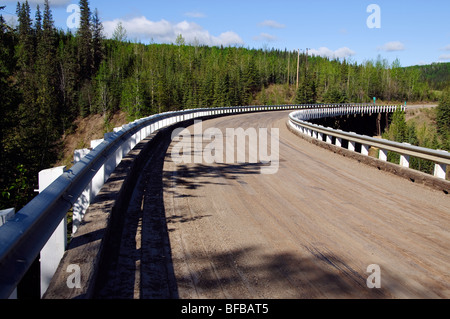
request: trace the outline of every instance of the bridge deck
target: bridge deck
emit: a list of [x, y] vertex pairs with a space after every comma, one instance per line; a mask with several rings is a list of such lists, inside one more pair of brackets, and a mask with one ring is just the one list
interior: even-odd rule
[[[277, 112], [233, 116], [204, 121], [203, 128], [216, 127], [225, 133], [226, 128], [239, 127], [278, 127], [280, 131], [280, 166], [278, 172], [272, 175], [260, 174], [260, 166], [256, 164], [175, 164], [171, 157], [171, 144], [164, 160], [162, 177], [155, 175], [157, 168], [147, 168], [143, 175], [130, 209], [138, 212], [130, 227], [135, 231], [131, 245], [136, 245], [135, 254], [123, 253], [122, 258], [129, 261], [135, 284], [134, 297], [231, 298], [450, 298], [450, 232], [450, 196], [335, 154], [311, 144], [288, 131], [286, 127], [288, 112]], [[372, 264], [380, 265], [381, 272], [381, 288], [369, 289], [366, 285], [367, 267]]]

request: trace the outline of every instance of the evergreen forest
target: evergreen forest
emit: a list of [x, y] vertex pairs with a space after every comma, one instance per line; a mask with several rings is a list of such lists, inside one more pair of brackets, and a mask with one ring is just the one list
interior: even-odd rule
[[[36, 194], [38, 172], [53, 165], [61, 155], [61, 138], [74, 129], [74, 119], [100, 113], [107, 123], [117, 111], [124, 111], [130, 120], [170, 110], [248, 105], [261, 101], [261, 93], [271, 86], [277, 85], [296, 92], [287, 101], [291, 103], [320, 103], [371, 102], [375, 96], [378, 101], [397, 103], [420, 101], [436, 101], [440, 98], [450, 104], [448, 92], [443, 99], [440, 94], [449, 84], [449, 64], [403, 68], [398, 60], [391, 63], [381, 57], [362, 63], [300, 54], [296, 51], [273, 49], [253, 49], [241, 47], [212, 47], [196, 44], [187, 44], [180, 34], [174, 44], [145, 44], [129, 41], [125, 30], [119, 22], [111, 39], [105, 38], [102, 24], [96, 9], [92, 10], [88, 0], [80, 0], [80, 25], [76, 32], [60, 30], [55, 27], [49, 2], [46, 0], [43, 7], [31, 8], [28, 2], [16, 4], [18, 23], [14, 26], [9, 26], [1, 15], [4, 6], [0, 8], [0, 145], [0, 209], [14, 207], [18, 210]], [[449, 124], [448, 107], [442, 107], [442, 127]], [[269, 99], [262, 98], [262, 104], [271, 103]], [[442, 128], [441, 134], [449, 134]]]

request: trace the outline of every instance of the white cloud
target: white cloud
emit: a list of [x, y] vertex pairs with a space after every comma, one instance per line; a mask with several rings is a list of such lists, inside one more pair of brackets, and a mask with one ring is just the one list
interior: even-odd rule
[[439, 56], [439, 60], [443, 61], [446, 60], [450, 60], [450, 54], [443, 54]]
[[405, 49], [404, 44], [399, 41], [394, 41], [386, 43], [382, 46], [379, 46], [376, 50], [389, 52], [398, 51], [402, 51]]
[[283, 24], [281, 24], [273, 20], [266, 20], [258, 24], [261, 26], [273, 28], [277, 29], [281, 29], [287, 27]]
[[233, 45], [240, 45], [245, 43], [240, 36], [234, 32], [230, 31], [224, 32], [217, 36], [212, 35], [201, 26], [193, 22], [184, 21], [177, 23], [173, 23], [163, 19], [159, 21], [152, 21], [143, 16], [126, 20], [122, 19], [116, 19], [112, 21], [107, 21], [103, 22], [104, 30], [107, 37], [111, 37], [118, 23], [121, 22], [126, 31], [129, 38], [132, 39], [137, 38], [143, 40], [153, 40], [165, 43], [175, 43], [177, 35], [181, 34], [187, 43], [197, 43], [211, 46], [222, 45], [226, 46]]
[[253, 40], [258, 41], [270, 41], [268, 42], [276, 41], [278, 38], [276, 36], [266, 33], [260, 33], [260, 35], [253, 37]]
[[184, 16], [192, 18], [205, 18], [206, 16], [206, 15], [200, 12], [194, 11], [190, 12], [188, 12], [184, 13]]
[[446, 46], [441, 49], [441, 50], [446, 51], [450, 51], [450, 44]]
[[315, 49], [309, 50], [308, 54], [311, 55], [326, 57], [333, 59], [338, 58], [338, 59], [345, 58], [352, 56], [356, 54], [356, 52], [352, 50], [347, 47], [343, 47], [338, 49], [334, 51], [326, 47], [321, 47], [317, 50]]

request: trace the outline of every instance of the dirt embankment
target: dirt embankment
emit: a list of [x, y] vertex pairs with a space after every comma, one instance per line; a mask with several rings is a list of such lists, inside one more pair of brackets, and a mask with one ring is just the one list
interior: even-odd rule
[[53, 166], [65, 166], [69, 169], [72, 164], [74, 151], [77, 149], [89, 148], [91, 140], [99, 139], [103, 138], [105, 132], [112, 131], [113, 127], [118, 127], [128, 123], [125, 112], [116, 112], [109, 122], [107, 128], [104, 116], [100, 114], [95, 114], [82, 118], [80, 117], [75, 120], [73, 131], [63, 136], [60, 142], [62, 149], [60, 153], [61, 159]]

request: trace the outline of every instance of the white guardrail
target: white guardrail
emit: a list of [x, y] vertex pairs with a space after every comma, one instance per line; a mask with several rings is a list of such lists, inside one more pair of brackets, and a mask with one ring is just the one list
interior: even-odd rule
[[[409, 167], [410, 156], [434, 162], [434, 176], [442, 179], [446, 179], [446, 166], [450, 164], [450, 155], [447, 151], [430, 149], [411, 145], [407, 143], [402, 143], [381, 139], [344, 131], [309, 123], [308, 120], [326, 117], [336, 116], [355, 113], [353, 107], [349, 106], [341, 106], [337, 107], [320, 109], [309, 109], [292, 112], [289, 116], [289, 125], [297, 131], [313, 138], [318, 139], [327, 143], [342, 147], [342, 140], [348, 141], [348, 149], [354, 152], [356, 143], [361, 144], [361, 154], [368, 156], [370, 147], [374, 147], [379, 149], [378, 158], [383, 161], [387, 161], [388, 150], [400, 154], [400, 165], [404, 167]], [[400, 107], [404, 110], [405, 106], [393, 106], [357, 107], [361, 113], [373, 113], [394, 112], [396, 108]]]
[[66, 171], [62, 168], [56, 168], [50, 175], [55, 174], [45, 186], [40, 185], [39, 194], [23, 208], [14, 215], [8, 214], [7, 222], [0, 227], [0, 298], [13, 298], [17, 296], [17, 286], [36, 258], [40, 255], [41, 296], [43, 295], [64, 253], [67, 238], [65, 220], [68, 211], [73, 208], [74, 218], [82, 218], [86, 209], [122, 159], [139, 142], [157, 130], [190, 119], [199, 119], [210, 116], [222, 116], [250, 112], [284, 110], [313, 107], [313, 105], [281, 105], [277, 106], [250, 106], [196, 109], [169, 112], [153, 115], [115, 129], [113, 133], [107, 133], [104, 140], [94, 141], [93, 149], [85, 152], [84, 157], [79, 156], [78, 160], [71, 169]]
[[[64, 221], [69, 210], [73, 209], [75, 219], [82, 218], [86, 209], [122, 159], [138, 143], [157, 130], [187, 120], [215, 116], [223, 116], [242, 113], [301, 109], [301, 111], [292, 113], [289, 118], [292, 126], [308, 134], [325, 134], [336, 137], [338, 141], [343, 138], [366, 145], [381, 146], [385, 150], [404, 150], [406, 155], [428, 154], [439, 163], [450, 164], [449, 157], [440, 152], [412, 147], [404, 146], [400, 148], [397, 144], [390, 144], [386, 142], [313, 125], [305, 121], [313, 118], [344, 114], [353, 114], [369, 112], [393, 112], [392, 108], [383, 106], [378, 108], [371, 104], [325, 104], [317, 105], [248, 106], [184, 110], [153, 115], [115, 129], [113, 133], [107, 133], [104, 140], [97, 141], [96, 146], [76, 162], [71, 169], [66, 171], [62, 168], [58, 168], [57, 177], [53, 177], [45, 186], [40, 187], [39, 194], [23, 208], [11, 217], [0, 228], [0, 298], [14, 297], [15, 289], [33, 262], [40, 256], [41, 270], [41, 294], [42, 296], [55, 271], [64, 252], [66, 235]], [[48, 258], [44, 255], [44, 250], [51, 252]], [[55, 237], [56, 229], [60, 234]]]

